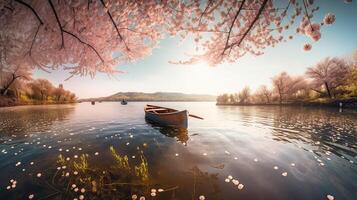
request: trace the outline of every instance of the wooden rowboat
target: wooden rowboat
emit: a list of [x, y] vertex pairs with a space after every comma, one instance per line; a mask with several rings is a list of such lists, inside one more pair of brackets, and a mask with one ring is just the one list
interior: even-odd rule
[[188, 112], [187, 110], [179, 111], [174, 109], [168, 108], [152, 105], [146, 105], [145, 110], [144, 108], [145, 113], [145, 117], [148, 121], [153, 122], [162, 126], [169, 126], [174, 127], [187, 128], [188, 124]]
[[149, 121], [157, 124], [163, 126], [175, 127], [182, 128], [187, 128], [188, 126], [188, 116], [194, 117], [199, 119], [203, 119], [203, 118], [193, 115], [189, 114], [187, 110], [183, 110], [181, 111], [170, 108], [163, 107], [159, 106], [151, 105], [147, 104], [144, 110], [145, 112], [145, 119]]

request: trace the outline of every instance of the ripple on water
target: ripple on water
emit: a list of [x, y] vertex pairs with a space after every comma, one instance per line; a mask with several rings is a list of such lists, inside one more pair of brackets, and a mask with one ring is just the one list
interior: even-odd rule
[[341, 185], [349, 185], [356, 189], [356, 175], [357, 116], [345, 112], [337, 114], [334, 110], [318, 109], [263, 107], [218, 107], [209, 103], [165, 103], [170, 107], [179, 107], [186, 108], [195, 113], [206, 115], [204, 121], [190, 120], [190, 128], [186, 130], [170, 129], [157, 127], [147, 123], [143, 117], [143, 103], [132, 103], [128, 108], [116, 103], [103, 103], [95, 106], [89, 106], [85, 104], [52, 106], [32, 106], [10, 109], [0, 109], [1, 134], [0, 139], [0, 181], [0, 185], [7, 190], [0, 190], [0, 195], [6, 199], [17, 198], [27, 199], [42, 198], [48, 195], [58, 196], [64, 193], [71, 199], [85, 199], [95, 197], [118, 197], [141, 200], [150, 198], [167, 199], [175, 195], [179, 199], [191, 198], [193, 193], [196, 199], [207, 199], [239, 197], [249, 199], [261, 199], [260, 194], [275, 199], [286, 199], [290, 195], [300, 199], [312, 198], [317, 199], [351, 199], [354, 194], [353, 189], [345, 188], [341, 190]]

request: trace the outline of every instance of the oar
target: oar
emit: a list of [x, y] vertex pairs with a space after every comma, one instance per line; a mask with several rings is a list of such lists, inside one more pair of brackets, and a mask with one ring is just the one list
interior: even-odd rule
[[201, 117], [195, 115], [189, 114], [189, 116], [195, 118], [203, 120], [205, 119]]

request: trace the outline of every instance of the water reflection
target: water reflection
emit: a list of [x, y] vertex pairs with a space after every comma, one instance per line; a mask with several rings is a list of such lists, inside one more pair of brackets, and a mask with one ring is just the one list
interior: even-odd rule
[[355, 114], [326, 109], [275, 107], [220, 107], [207, 103], [178, 103], [172, 102], [162, 106], [187, 109], [195, 113], [204, 114], [206, 120], [189, 120], [189, 129], [164, 128], [145, 121], [143, 108], [146, 103], [132, 103], [122, 107], [119, 103], [103, 103], [93, 106], [89, 104], [13, 108], [9, 109], [0, 109], [0, 160], [0, 199], [26, 199], [32, 194], [38, 199], [125, 199], [139, 198], [143, 196], [147, 199], [198, 199], [201, 194], [207, 199], [324, 199], [331, 194], [337, 199], [354, 199], [357, 175], [356, 155], [357, 143], [357, 118]]
[[146, 121], [150, 126], [156, 130], [157, 130], [162, 134], [168, 137], [175, 138], [180, 142], [184, 144], [187, 144], [188, 139], [189, 141], [189, 136], [188, 129], [184, 128], [168, 127], [160, 126], [160, 125], [147, 120]]
[[356, 130], [357, 132], [356, 121], [356, 117], [354, 114], [346, 113], [342, 115], [335, 110], [307, 108], [279, 108], [274, 114], [273, 118], [274, 120], [272, 126], [271, 125], [273, 139], [279, 141], [308, 144], [314, 147], [316, 147], [321, 151], [332, 151], [337, 154], [344, 154], [353, 157], [357, 156], [356, 152], [353, 149], [357, 143]]
[[298, 144], [306, 144], [327, 150], [343, 151], [347, 154], [353, 157], [357, 156], [356, 151], [352, 149], [357, 148], [357, 134], [357, 114], [353, 112], [339, 113], [338, 110], [326, 108], [322, 109], [317, 108], [293, 107], [278, 107], [280, 106], [262, 107], [220, 107], [219, 109], [224, 110], [225, 113], [230, 112], [240, 113], [236, 116], [243, 126], [250, 127], [256, 127], [269, 130], [271, 134], [272, 139], [277, 141]]

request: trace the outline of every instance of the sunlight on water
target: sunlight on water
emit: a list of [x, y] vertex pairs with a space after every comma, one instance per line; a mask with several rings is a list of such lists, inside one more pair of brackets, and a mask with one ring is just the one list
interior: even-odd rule
[[291, 107], [234, 107], [216, 106], [212, 103], [156, 103], [160, 105], [181, 109], [188, 109], [190, 113], [202, 116], [206, 120], [189, 119], [189, 130], [157, 127], [145, 121], [143, 108], [145, 103], [130, 103], [125, 106], [115, 103], [97, 103], [94, 107], [88, 103], [73, 105], [37, 106], [28, 106], [0, 109], [0, 199], [141, 199], [239, 199], [356, 199], [357, 177], [357, 114], [333, 109], [295, 108]]

